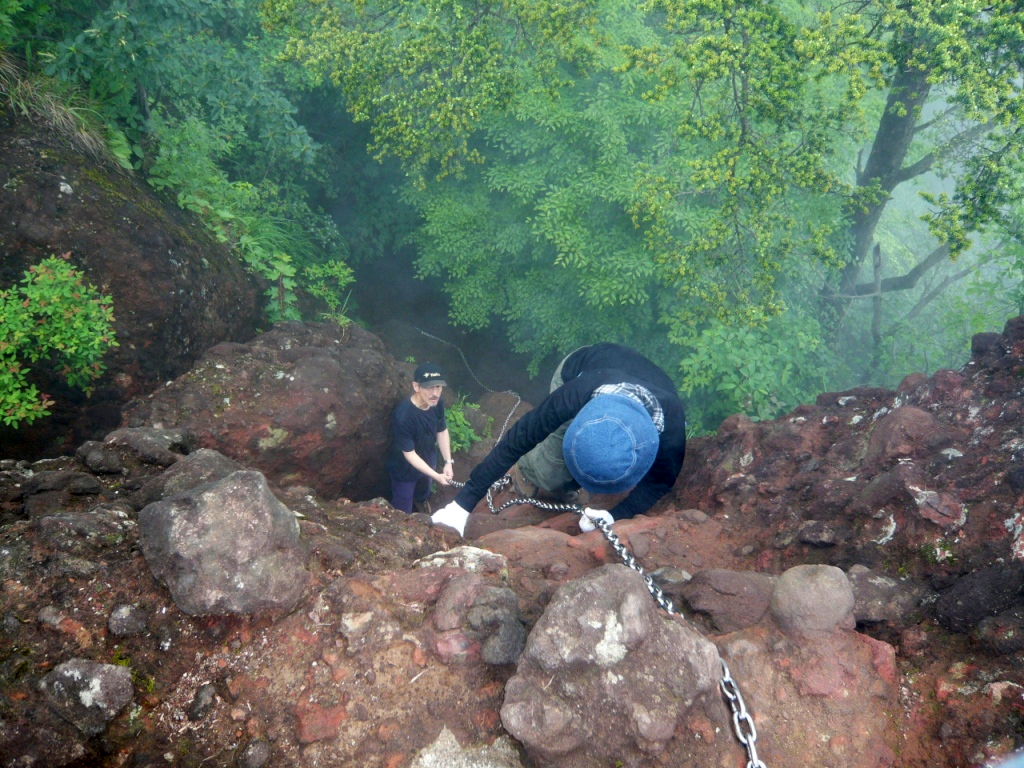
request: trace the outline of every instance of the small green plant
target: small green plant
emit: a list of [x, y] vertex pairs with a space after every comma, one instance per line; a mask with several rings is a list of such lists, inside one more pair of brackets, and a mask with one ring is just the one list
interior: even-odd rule
[[110, 298], [99, 293], [67, 260], [70, 254], [64, 254], [60, 257], [52, 256], [28, 270], [19, 285], [0, 292], [0, 419], [5, 425], [15, 427], [49, 414], [54, 401], [27, 381], [28, 368], [25, 363], [34, 363], [44, 359], [52, 361], [69, 384], [91, 394], [92, 384], [104, 371], [103, 356], [110, 347], [117, 346], [113, 329], [113, 311]]
[[482, 439], [475, 431], [466, 416], [466, 409], [480, 409], [478, 404], [467, 402], [464, 396], [460, 395], [454, 402], [446, 407], [446, 418], [450, 439], [452, 451], [466, 451], [476, 442]]
[[344, 314], [351, 294], [350, 290], [342, 302], [341, 296], [344, 291], [354, 280], [354, 274], [351, 268], [341, 260], [334, 259], [323, 263], [306, 267], [304, 273], [307, 283], [306, 287], [309, 293], [325, 302], [329, 310], [321, 314], [321, 318], [334, 322], [344, 329], [352, 320]]
[[949, 544], [941, 540], [938, 540], [931, 544], [925, 543], [920, 546], [922, 558], [928, 565], [955, 565], [958, 559], [956, 555]]
[[274, 252], [268, 261], [260, 262], [259, 270], [264, 276], [270, 278], [271, 285], [266, 290], [264, 295], [268, 298], [267, 313], [268, 319], [272, 322], [277, 322], [283, 320], [301, 320], [296, 304], [295, 288], [297, 284], [295, 277], [296, 271], [288, 254], [280, 252]]

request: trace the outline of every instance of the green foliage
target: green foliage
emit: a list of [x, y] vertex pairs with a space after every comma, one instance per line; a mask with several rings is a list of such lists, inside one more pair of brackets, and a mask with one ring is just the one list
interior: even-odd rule
[[[1019, 0], [917, 0], [849, 5], [789, 0], [451, 0], [403, 3], [200, 0], [131, 4], [118, 0], [0, 0], [0, 43], [57, 82], [86, 88], [99, 105], [96, 124], [111, 151], [204, 220], [267, 284], [270, 319], [296, 318], [303, 294], [328, 303], [329, 314], [346, 321], [348, 264], [368, 270], [379, 255], [414, 245], [417, 275], [442, 280], [454, 322], [474, 329], [500, 324], [515, 350], [529, 354], [531, 372], [580, 345], [607, 338], [637, 347], [678, 375], [702, 431], [736, 410], [765, 419], [825, 389], [897, 379], [911, 369], [953, 364], [971, 334], [1022, 308], [1020, 191], [1024, 185], [1024, 40]], [[881, 244], [880, 280], [910, 273], [942, 241], [958, 256], [875, 303], [869, 253]], [[926, 173], [937, 185], [907, 188]], [[320, 211], [337, 212], [338, 228]]]
[[267, 315], [270, 322], [278, 322], [284, 320], [297, 320], [301, 319], [297, 306], [297, 297], [296, 292], [297, 282], [295, 278], [296, 270], [291, 262], [291, 258], [287, 253], [261, 251], [259, 264], [265, 276], [271, 276], [271, 285], [265, 290], [265, 295], [268, 299]]
[[464, 396], [459, 396], [454, 402], [446, 406], [445, 413], [452, 451], [467, 451], [476, 442], [480, 441], [482, 437], [477, 435], [466, 415], [466, 409], [480, 409], [478, 404], [467, 402]]
[[[517, 350], [531, 353], [533, 373], [542, 359], [602, 338], [634, 344], [671, 369], [679, 368], [704, 430], [735, 411], [761, 418], [778, 414], [825, 388], [842, 388], [965, 352], [966, 328], [985, 321], [959, 322], [970, 302], [933, 306], [928, 327], [945, 327], [943, 354], [919, 355], [925, 339], [908, 332], [910, 319], [957, 277], [937, 270], [902, 301], [887, 297], [882, 345], [901, 352], [886, 358], [871, 344], [872, 302], [847, 307], [838, 326], [822, 294], [853, 292], [865, 240], [875, 237], [876, 215], [894, 200], [893, 187], [932, 166], [960, 174], [960, 194], [935, 199], [934, 209], [916, 212], [956, 248], [985, 221], [1009, 228], [1007, 213], [1020, 187], [1021, 56], [1011, 6], [993, 6], [994, 16], [923, 0], [898, 7], [870, 7], [862, 16], [794, 3], [653, 0], [634, 13], [620, 4], [602, 4], [595, 39], [602, 40], [585, 76], [546, 91], [520, 86], [504, 113], [482, 116], [479, 147], [487, 168], [406, 196], [425, 216], [418, 237], [420, 274], [445, 278], [453, 321], [478, 329], [498, 319]], [[950, 104], [936, 100], [928, 120], [899, 101], [909, 95], [894, 89], [887, 123], [883, 90], [917, 66], [959, 90]], [[905, 221], [883, 217], [888, 275], [912, 269], [936, 244], [923, 232], [909, 236]], [[885, 154], [898, 128], [920, 139], [888, 169]], [[854, 177], [855, 156], [873, 130], [879, 130], [873, 166]], [[901, 247], [899, 237], [922, 242], [923, 253]], [[1006, 287], [989, 280], [984, 290], [1005, 294]], [[969, 130], [958, 139], [952, 131], [966, 119]], [[971, 23], [958, 26], [957, 12], [969, 14]], [[985, 108], [1004, 116], [990, 121]]]
[[712, 432], [724, 418], [736, 413], [744, 413], [755, 419], [776, 418], [801, 403], [809, 401], [824, 388], [827, 377], [818, 336], [812, 327], [796, 327], [789, 323], [773, 322], [764, 330], [716, 324], [708, 327], [695, 337], [685, 340], [689, 353], [683, 356], [679, 368], [683, 380], [682, 393], [687, 397], [689, 426], [698, 434]]
[[47, 0], [0, 0], [0, 51], [6, 49], [23, 48], [26, 59], [32, 55], [33, 37], [45, 23], [51, 10]]
[[287, 55], [306, 64], [318, 79], [328, 80], [343, 90], [348, 110], [357, 121], [372, 121], [372, 151], [379, 156], [392, 155], [402, 159], [412, 175], [421, 181], [431, 163], [444, 175], [481, 161], [480, 152], [471, 145], [472, 132], [484, 116], [507, 106], [525, 75], [536, 84], [557, 82], [555, 66], [559, 56], [587, 54], [579, 39], [593, 26], [593, 2], [586, 0], [511, 0], [487, 1], [307, 3], [296, 0], [266, 0], [261, 6], [267, 28], [288, 37]]
[[27, 381], [28, 368], [24, 364], [44, 360], [56, 366], [70, 385], [91, 394], [91, 385], [104, 371], [102, 358], [108, 347], [117, 346], [112, 326], [113, 314], [110, 299], [85, 282], [82, 274], [68, 263], [65, 256], [49, 258], [28, 270], [20, 284], [0, 292], [0, 419], [5, 425], [16, 427], [48, 414], [53, 400]]
[[[603, 20], [610, 42], [591, 65], [602, 73], [561, 88], [557, 94], [522, 89], [505, 115], [484, 120], [488, 167], [405, 197], [422, 211], [425, 224], [417, 236], [420, 275], [445, 277], [454, 321], [477, 329], [498, 318], [518, 351], [530, 353], [534, 373], [543, 359], [604, 338], [635, 345], [664, 362], [678, 360], [681, 351], [666, 351], [664, 323], [674, 344], [684, 345], [711, 324], [735, 326], [737, 335], [764, 324], [787, 309], [780, 290], [806, 284], [805, 264], [834, 265], [839, 202], [821, 193], [841, 186], [826, 166], [825, 140], [838, 118], [826, 110], [810, 72], [798, 77], [794, 60], [759, 60], [769, 45], [791, 47], [794, 35], [771, 7], [736, 11], [745, 26], [727, 34], [728, 22], [700, 17], [687, 32], [665, 31], [616, 5]], [[669, 66], [706, 66], [686, 47], [701, 41], [708, 49], [725, 46], [724, 34], [738, 57], [729, 71], [749, 70], [763, 77], [743, 100], [729, 95], [729, 76], [714, 84], [705, 70], [668, 88]], [[755, 90], [783, 80], [789, 90], [766, 101]], [[805, 91], [807, 103], [794, 98]]]
[[305, 274], [308, 282], [306, 287], [309, 293], [321, 300], [327, 305], [328, 311], [320, 315], [325, 319], [334, 322], [343, 328], [352, 321], [345, 314], [351, 291], [342, 300], [342, 295], [347, 287], [354, 281], [354, 272], [341, 260], [332, 260], [325, 263], [306, 267]]
[[[301, 319], [298, 307], [299, 274], [305, 268], [314, 284], [310, 292], [327, 288], [325, 280], [341, 281], [345, 274], [330, 265], [342, 263], [329, 257], [342, 249], [333, 225], [293, 196], [284, 198], [282, 191], [267, 181], [258, 186], [242, 181], [231, 182], [218, 161], [232, 152], [231, 133], [217, 131], [194, 115], [178, 120], [166, 120], [156, 112], [150, 120], [161, 140], [150, 170], [149, 183], [158, 189], [176, 191], [178, 205], [199, 214], [219, 240], [235, 248], [248, 267], [268, 281], [266, 314], [271, 322]], [[317, 259], [326, 258], [325, 266], [318, 266]], [[351, 282], [351, 272], [345, 284]]]
[[9, 45], [14, 36], [15, 30], [14, 24], [12, 19], [23, 9], [23, 3], [19, 0], [0, 0], [0, 51]]
[[254, 34], [258, 32], [254, 3], [237, 0], [179, 0], [163, 3], [88, 2], [52, 0], [47, 21], [48, 42], [43, 55], [48, 73], [62, 80], [84, 84], [109, 117], [126, 131], [140, 165], [144, 159], [150, 127], [146, 124], [154, 108], [174, 117], [177, 104], [189, 105], [193, 115], [216, 131], [236, 133], [229, 169], [255, 178], [299, 168], [313, 169], [317, 146], [292, 117], [295, 110], [268, 75], [272, 70], [273, 52]]

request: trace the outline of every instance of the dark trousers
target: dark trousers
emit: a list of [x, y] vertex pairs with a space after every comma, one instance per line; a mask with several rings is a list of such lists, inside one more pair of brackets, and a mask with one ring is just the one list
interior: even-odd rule
[[409, 514], [413, 513], [413, 504], [425, 501], [429, 496], [432, 490], [432, 480], [422, 474], [419, 479], [412, 481], [402, 481], [392, 478], [391, 482], [392, 488], [392, 495], [391, 500], [392, 506]]

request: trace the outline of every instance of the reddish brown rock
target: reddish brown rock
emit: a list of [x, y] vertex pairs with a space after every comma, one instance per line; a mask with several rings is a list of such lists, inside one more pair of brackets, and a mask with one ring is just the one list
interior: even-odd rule
[[19, 281], [26, 269], [52, 255], [69, 253], [69, 259], [99, 291], [112, 297], [118, 345], [103, 359], [107, 369], [89, 398], [67, 387], [48, 365], [34, 365], [31, 380], [56, 400], [52, 415], [16, 429], [0, 426], [0, 458], [35, 459], [71, 453], [86, 439], [98, 439], [118, 425], [123, 404], [186, 372], [208, 348], [224, 340], [244, 341], [252, 337], [263, 318], [261, 288], [237, 256], [207, 233], [204, 225], [193, 215], [158, 197], [143, 181], [110, 165], [96, 163], [41, 127], [11, 121], [9, 111], [0, 115], [0, 260], [0, 289]]
[[297, 725], [298, 739], [300, 743], [304, 744], [336, 738], [342, 723], [349, 718], [346, 708], [342, 703], [331, 706], [323, 706], [318, 703], [300, 700], [296, 705], [295, 710]]
[[154, 425], [160, 428], [186, 428], [195, 435], [197, 446], [212, 449], [263, 472], [275, 485], [306, 485], [325, 498], [345, 497], [359, 499], [391, 495], [386, 472], [386, 455], [390, 439], [390, 414], [398, 400], [412, 389], [397, 363], [387, 355], [379, 339], [354, 324], [343, 329], [333, 324], [291, 323], [282, 323], [247, 344], [222, 344], [212, 348], [192, 371], [127, 406], [124, 426]]

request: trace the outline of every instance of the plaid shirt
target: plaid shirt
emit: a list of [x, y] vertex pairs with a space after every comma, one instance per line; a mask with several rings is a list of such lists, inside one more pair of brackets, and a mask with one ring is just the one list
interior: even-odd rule
[[626, 396], [642, 405], [649, 414], [659, 433], [664, 432], [664, 413], [657, 399], [645, 388], [639, 385], [630, 383], [621, 383], [600, 386], [594, 390], [592, 397], [613, 394]]

